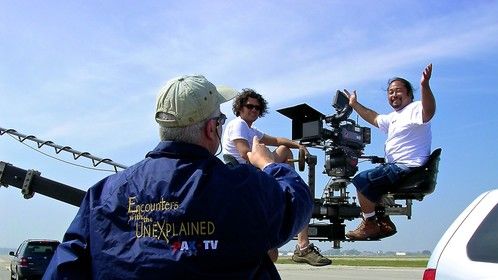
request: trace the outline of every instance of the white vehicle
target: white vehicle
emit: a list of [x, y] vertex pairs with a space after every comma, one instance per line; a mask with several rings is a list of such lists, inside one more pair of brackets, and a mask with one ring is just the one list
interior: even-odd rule
[[494, 189], [483, 193], [476, 198], [456, 219], [447, 230], [436, 246], [430, 258], [426, 269], [423, 276], [423, 280], [458, 279], [498, 279], [498, 189]]

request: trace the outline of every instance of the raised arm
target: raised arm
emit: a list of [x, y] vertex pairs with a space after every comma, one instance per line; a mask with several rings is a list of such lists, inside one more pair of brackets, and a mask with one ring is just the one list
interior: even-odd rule
[[421, 92], [422, 114], [424, 123], [430, 121], [434, 115], [436, 110], [436, 102], [429, 84], [429, 81], [431, 77], [432, 71], [432, 64], [429, 64], [423, 71], [420, 83], [421, 85]]
[[[245, 191], [251, 192], [243, 197], [253, 197], [252, 201], [256, 204], [265, 206], [259, 207], [265, 222], [261, 227], [268, 225], [268, 234], [265, 238], [265, 242], [270, 243], [270, 248], [279, 247], [286, 243], [300, 231], [303, 227], [309, 223], [313, 206], [313, 198], [309, 188], [298, 173], [287, 164], [278, 163], [272, 164], [274, 162], [273, 153], [262, 143], [255, 136], [253, 140], [252, 151], [248, 153], [251, 164], [264, 171], [259, 173], [258, 172], [260, 184], [253, 185], [252, 188], [241, 188]], [[250, 215], [252, 219], [259, 215]], [[262, 188], [257, 191], [254, 189], [258, 187]], [[258, 209], [251, 209], [251, 211], [258, 211]]]
[[345, 88], [344, 92], [349, 95], [349, 105], [366, 121], [372, 125], [376, 127], [378, 127], [377, 121], [376, 119], [378, 115], [378, 113], [364, 106], [357, 101], [357, 95], [355, 90], [351, 93], [346, 90]]

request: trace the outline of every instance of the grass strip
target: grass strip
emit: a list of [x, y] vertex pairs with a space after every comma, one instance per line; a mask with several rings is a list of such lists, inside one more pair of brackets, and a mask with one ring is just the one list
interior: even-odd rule
[[[391, 258], [371, 257], [372, 258], [364, 257], [328, 257], [332, 259], [332, 265], [357, 266], [385, 267], [426, 267], [428, 262], [428, 258], [419, 257], [415, 258], [394, 258], [396, 257]], [[282, 264], [297, 264], [289, 257], [279, 257], [277, 263]]]

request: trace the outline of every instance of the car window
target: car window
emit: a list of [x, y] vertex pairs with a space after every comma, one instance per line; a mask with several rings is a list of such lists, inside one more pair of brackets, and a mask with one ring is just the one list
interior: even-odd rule
[[58, 245], [58, 243], [50, 242], [29, 242], [27, 246], [25, 252], [24, 250], [25, 255], [29, 255], [33, 256], [38, 255], [45, 255], [50, 254], [50, 255], [54, 253]]
[[52, 246], [48, 245], [30, 245], [32, 246], [28, 246], [28, 252], [32, 254], [40, 254], [51, 253], [55, 250]]
[[16, 256], [20, 254], [22, 252], [23, 252], [26, 245], [26, 244], [24, 241], [19, 247], [17, 251], [16, 252]]
[[479, 226], [467, 244], [467, 254], [470, 259], [474, 261], [496, 263], [498, 263], [498, 238], [496, 238], [498, 231], [498, 203], [489, 213], [483, 221]]

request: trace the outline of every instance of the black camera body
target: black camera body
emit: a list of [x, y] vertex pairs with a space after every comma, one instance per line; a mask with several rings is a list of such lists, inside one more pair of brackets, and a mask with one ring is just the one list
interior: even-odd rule
[[292, 119], [292, 139], [298, 141], [305, 146], [321, 148], [325, 151], [325, 172], [328, 176], [345, 179], [354, 175], [357, 171], [358, 157], [361, 155], [365, 145], [371, 143], [371, 133], [370, 128], [357, 125], [353, 120], [348, 119], [353, 109], [349, 106], [349, 99], [346, 94], [338, 90], [335, 95], [332, 105], [335, 109], [336, 113], [330, 116], [326, 116], [308, 105], [304, 104], [277, 110], [280, 113]]

